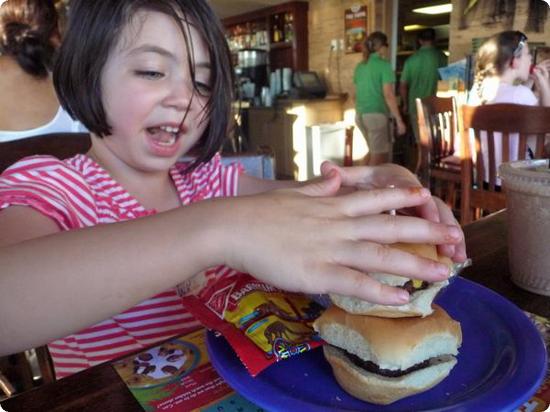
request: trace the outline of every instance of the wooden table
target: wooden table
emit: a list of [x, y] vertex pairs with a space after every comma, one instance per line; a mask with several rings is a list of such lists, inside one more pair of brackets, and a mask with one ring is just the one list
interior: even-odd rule
[[[51, 384], [45, 385], [0, 403], [4, 408], [11, 412], [20, 411], [114, 411], [118, 412], [143, 410], [139, 405], [110, 364], [106, 363]], [[506, 213], [500, 212], [468, 225], [465, 229], [468, 254], [472, 259], [474, 264], [463, 272], [464, 277], [489, 287], [517, 304], [520, 308], [550, 318], [550, 298], [524, 291], [513, 284], [510, 279], [507, 256], [507, 242]]]

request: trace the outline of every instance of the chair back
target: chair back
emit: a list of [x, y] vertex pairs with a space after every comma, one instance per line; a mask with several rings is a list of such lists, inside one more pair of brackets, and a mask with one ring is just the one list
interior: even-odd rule
[[24, 157], [34, 155], [52, 155], [62, 159], [70, 157], [80, 153], [84, 153], [88, 151], [91, 145], [91, 141], [88, 133], [52, 133], [0, 143], [0, 173], [14, 163]]
[[420, 141], [420, 150], [417, 168], [417, 173], [420, 177], [423, 183], [428, 187], [430, 176], [430, 170], [435, 167], [443, 167], [442, 160], [454, 154], [455, 141], [457, 136], [458, 130], [457, 108], [454, 97], [442, 97], [430, 96], [421, 99], [417, 98], [416, 101]]
[[497, 175], [500, 163], [526, 159], [528, 151], [536, 158], [541, 158], [544, 151], [545, 135], [550, 132], [550, 108], [537, 106], [530, 106], [511, 104], [490, 104], [481, 106], [473, 106], [463, 105], [462, 110], [462, 148], [463, 152], [461, 182], [462, 191], [461, 202], [461, 223], [466, 224], [473, 220], [473, 209], [493, 212], [506, 207], [505, 194], [500, 185], [500, 180]]

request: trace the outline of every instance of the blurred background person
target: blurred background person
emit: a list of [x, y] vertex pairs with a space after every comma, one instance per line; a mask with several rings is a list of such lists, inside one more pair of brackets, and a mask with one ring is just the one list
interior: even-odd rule
[[366, 39], [364, 45], [364, 59], [356, 66], [353, 79], [355, 87], [356, 123], [367, 142], [368, 152], [364, 160], [364, 165], [375, 165], [391, 161], [393, 134], [391, 130], [390, 113], [397, 122], [397, 134], [405, 134], [406, 128], [398, 109], [394, 90], [396, 77], [390, 63], [387, 59], [388, 49], [388, 43], [387, 36], [381, 32], [373, 32]]
[[0, 5], [0, 91], [0, 142], [19, 139], [36, 135], [57, 132], [77, 132], [85, 130], [81, 124], [72, 120], [59, 104], [52, 82], [51, 69], [56, 50], [60, 43], [60, 34], [58, 26], [58, 16], [53, 0], [9, 0]]
[[417, 40], [419, 49], [405, 61], [400, 81], [400, 93], [402, 100], [403, 113], [409, 116], [410, 123], [417, 145], [419, 141], [418, 125], [416, 109], [416, 98], [422, 98], [435, 95], [437, 91], [437, 83], [440, 78], [438, 70], [439, 68], [447, 65], [447, 58], [443, 52], [435, 46], [436, 34], [434, 28], [428, 28], [419, 32]]
[[[492, 36], [481, 45], [476, 55], [474, 83], [468, 97], [468, 104], [476, 106], [485, 104], [508, 103], [533, 106], [538, 105], [550, 107], [550, 83], [548, 67], [550, 62], [544, 61], [533, 67], [533, 59], [528, 46], [526, 35], [518, 31], [505, 31]], [[519, 156], [519, 136], [515, 134], [510, 134], [510, 161], [518, 160]], [[502, 139], [498, 137], [501, 133], [495, 133], [495, 140], [496, 166], [497, 170], [502, 161]], [[485, 158], [485, 164], [487, 164], [488, 150], [487, 133], [481, 133], [481, 151]], [[534, 149], [534, 140], [528, 138], [528, 146]], [[488, 171], [485, 171], [485, 180], [488, 181]], [[548, 138], [544, 147], [548, 148]], [[531, 89], [534, 83], [535, 92]], [[500, 185], [500, 179], [496, 180]]]

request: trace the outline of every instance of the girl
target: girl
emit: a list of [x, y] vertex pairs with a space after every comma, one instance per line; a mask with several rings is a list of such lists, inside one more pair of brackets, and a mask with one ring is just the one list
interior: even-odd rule
[[[177, 298], [191, 278], [198, 283], [227, 274], [228, 267], [246, 272], [283, 289], [316, 293], [333, 292], [396, 305], [408, 301], [407, 292], [380, 285], [366, 274], [374, 269], [433, 281], [448, 276], [448, 269], [434, 261], [418, 258], [385, 245], [398, 241], [440, 244], [443, 252], [459, 261], [466, 259], [462, 233], [449, 210], [427, 193], [410, 173], [394, 165], [375, 168], [343, 169], [327, 163], [323, 167], [324, 179], [299, 187], [293, 182], [262, 181], [245, 175], [238, 166], [222, 167], [218, 153], [228, 128], [232, 84], [229, 53], [220, 24], [205, 0], [72, 0], [68, 29], [55, 69], [54, 80], [62, 105], [91, 131], [91, 152], [62, 161], [45, 156], [22, 159], [0, 177], [0, 303], [0, 351], [6, 354], [49, 342], [58, 378], [198, 327]], [[380, 214], [391, 209], [414, 208], [423, 218]], [[336, 196], [339, 187], [386, 187], [392, 184], [402, 189], [359, 190]], [[198, 149], [196, 160], [189, 164], [176, 161], [192, 148]]]
[[405, 134], [405, 125], [397, 106], [394, 90], [395, 76], [390, 64], [385, 58], [388, 50], [387, 36], [381, 32], [373, 32], [367, 38], [364, 45], [364, 60], [356, 66], [353, 80], [355, 85], [356, 107], [356, 124], [367, 141], [368, 151], [364, 164], [373, 166], [387, 162], [391, 160], [392, 142], [392, 134], [390, 130], [389, 112], [394, 117], [397, 123], [397, 131], [399, 135]]
[[[524, 34], [518, 31], [505, 31], [491, 37], [483, 43], [477, 52], [475, 66], [475, 77], [473, 89], [469, 96], [469, 104], [474, 105], [497, 103], [510, 103], [528, 105], [537, 105], [550, 106], [550, 86], [546, 64], [542, 64], [534, 67], [531, 74], [532, 57], [528, 47], [527, 38]], [[538, 99], [530, 88], [524, 84], [534, 82], [539, 95]]]
[[[550, 106], [550, 87], [549, 74], [547, 68], [548, 60], [532, 68], [532, 58], [525, 34], [518, 31], [505, 31], [491, 37], [482, 44], [476, 55], [474, 85], [468, 97], [468, 104], [477, 106], [485, 104], [510, 103], [524, 105], [535, 105]], [[497, 170], [502, 161], [502, 146], [500, 133], [495, 133], [495, 149]], [[510, 161], [517, 160], [519, 156], [518, 137], [511, 135], [510, 144]], [[486, 133], [481, 134], [481, 150], [485, 157], [484, 163], [488, 165], [488, 146]], [[533, 81], [538, 94], [538, 98], [533, 92], [531, 88]], [[485, 175], [485, 181], [489, 180], [487, 169]], [[499, 178], [496, 183], [500, 185]]]

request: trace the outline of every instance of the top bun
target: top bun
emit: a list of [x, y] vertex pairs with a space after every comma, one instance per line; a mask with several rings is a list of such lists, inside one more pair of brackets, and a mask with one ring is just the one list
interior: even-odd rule
[[[444, 286], [448, 285], [448, 280], [438, 282], [434, 282], [430, 283], [427, 289], [416, 291], [410, 296], [410, 301], [404, 305], [396, 306], [376, 304], [353, 297], [342, 296], [335, 294], [329, 294], [332, 302], [349, 313], [392, 318], [421, 316], [424, 317], [432, 314], [432, 302], [437, 294]], [[397, 243], [390, 246], [397, 249], [446, 264], [450, 267], [452, 266], [451, 260], [447, 257], [438, 255], [436, 245]], [[370, 273], [369, 276], [378, 281], [384, 284], [392, 286], [404, 286], [410, 279], [406, 277], [383, 273]]]
[[353, 315], [346, 312], [335, 306], [330, 307], [314, 323], [314, 328], [327, 343], [343, 349], [365, 361], [371, 361], [382, 369], [395, 370], [405, 370], [430, 358], [446, 355], [457, 355], [462, 339], [460, 324], [452, 319], [440, 306], [434, 304], [434, 311], [431, 316], [424, 318], [411, 318], [393, 319]]

